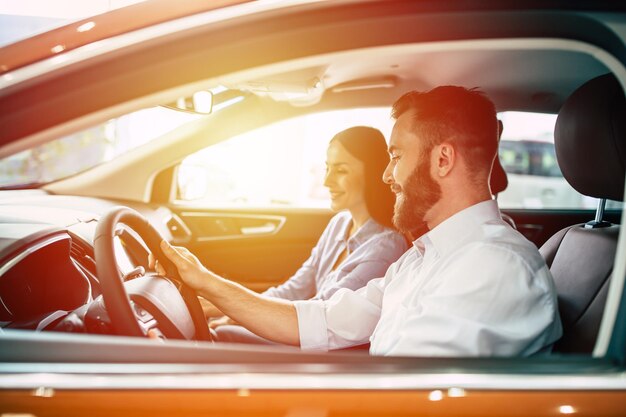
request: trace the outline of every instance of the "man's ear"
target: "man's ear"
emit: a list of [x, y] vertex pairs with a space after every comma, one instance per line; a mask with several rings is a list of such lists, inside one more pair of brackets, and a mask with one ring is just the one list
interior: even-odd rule
[[444, 177], [448, 175], [453, 168], [456, 162], [456, 151], [452, 144], [448, 142], [444, 142], [439, 145], [435, 146], [433, 150], [433, 160], [434, 174], [439, 177]]

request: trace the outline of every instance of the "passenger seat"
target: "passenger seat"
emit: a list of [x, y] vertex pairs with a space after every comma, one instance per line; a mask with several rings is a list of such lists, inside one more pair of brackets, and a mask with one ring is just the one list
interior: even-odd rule
[[595, 344], [603, 313], [613, 266], [620, 226], [604, 221], [603, 216], [606, 199], [623, 201], [626, 157], [626, 101], [622, 87], [612, 74], [607, 74], [591, 80], [575, 91], [565, 103], [559, 113], [555, 129], [555, 145], [558, 163], [567, 181], [580, 193], [600, 199], [595, 220], [565, 228], [551, 237], [540, 249], [553, 275], [558, 293], [559, 307], [564, 333], [562, 338], [555, 344], [554, 351], [565, 353], [591, 353]]

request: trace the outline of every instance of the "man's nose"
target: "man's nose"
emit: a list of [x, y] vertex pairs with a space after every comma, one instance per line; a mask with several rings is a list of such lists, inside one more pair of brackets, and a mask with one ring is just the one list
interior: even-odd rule
[[384, 183], [388, 184], [392, 184], [394, 182], [393, 175], [392, 161], [390, 161], [384, 170], [382, 179]]

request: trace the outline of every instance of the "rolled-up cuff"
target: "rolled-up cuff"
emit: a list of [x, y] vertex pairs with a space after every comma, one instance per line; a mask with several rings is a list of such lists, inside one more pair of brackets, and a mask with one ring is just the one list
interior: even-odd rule
[[328, 351], [328, 335], [325, 311], [325, 302], [322, 300], [302, 300], [294, 303], [297, 313], [300, 341], [300, 346], [302, 350], [317, 350]]

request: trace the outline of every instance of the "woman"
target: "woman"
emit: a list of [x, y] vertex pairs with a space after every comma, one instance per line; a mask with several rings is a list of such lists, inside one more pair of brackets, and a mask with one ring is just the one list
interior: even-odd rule
[[[342, 288], [356, 290], [366, 285], [369, 280], [383, 276], [390, 264], [396, 261], [407, 249], [406, 239], [391, 226], [395, 196], [382, 180], [382, 175], [388, 162], [387, 145], [383, 135], [379, 130], [369, 127], [358, 126], [347, 129], [334, 136], [328, 146], [326, 162], [326, 174], [324, 184], [330, 191], [332, 211], [339, 212], [330, 221], [308, 259], [296, 273], [282, 285], [266, 290], [262, 295], [290, 300], [315, 299], [327, 299]], [[216, 329], [218, 340], [232, 342], [262, 343], [266, 341], [238, 326], [226, 326], [234, 323], [227, 316], [210, 322], [211, 328]]]

